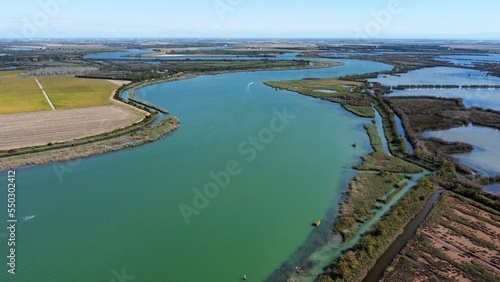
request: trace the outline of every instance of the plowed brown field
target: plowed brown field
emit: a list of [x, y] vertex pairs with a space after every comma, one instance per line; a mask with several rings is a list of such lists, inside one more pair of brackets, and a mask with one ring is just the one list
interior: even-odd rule
[[64, 110], [50, 111], [4, 115], [0, 115], [0, 150], [6, 150], [16, 148], [39, 145], [64, 141], [95, 135], [109, 131], [129, 125], [143, 118], [141, 115], [131, 110], [126, 110], [114, 105], [104, 106]]

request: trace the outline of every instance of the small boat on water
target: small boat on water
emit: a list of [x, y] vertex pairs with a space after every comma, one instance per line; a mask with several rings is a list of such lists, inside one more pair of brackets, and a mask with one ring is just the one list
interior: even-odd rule
[[322, 221], [318, 220], [316, 221], [312, 224], [312, 225], [316, 227], [320, 226], [321, 222]]

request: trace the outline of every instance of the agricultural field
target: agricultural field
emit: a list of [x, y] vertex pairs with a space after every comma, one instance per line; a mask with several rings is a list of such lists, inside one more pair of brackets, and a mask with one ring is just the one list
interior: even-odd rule
[[382, 281], [497, 281], [500, 274], [500, 228], [499, 219], [500, 213], [496, 210], [485, 207], [469, 199], [447, 192], [443, 198], [437, 205], [414, 239], [412, 239], [402, 253], [388, 269]]
[[0, 131], [4, 138], [0, 138], [0, 150], [6, 150], [23, 147], [42, 145], [95, 135], [127, 126], [142, 119], [144, 115], [141, 115], [132, 110], [126, 110], [114, 105], [104, 106], [96, 107], [27, 113], [22, 113], [6, 115], [0, 115]]
[[111, 104], [108, 99], [112, 91], [118, 87], [116, 85], [106, 80], [77, 78], [69, 76], [48, 76], [44, 77], [37, 77], [56, 108], [57, 109], [66, 109], [90, 107], [107, 105]]
[[0, 71], [0, 115], [24, 112], [30, 112], [51, 110], [51, 108], [33, 77], [22, 77], [18, 75], [22, 72], [20, 71]]
[[[37, 77], [56, 109], [66, 109], [90, 107], [108, 105], [112, 104], [108, 99], [112, 91], [117, 88], [116, 84], [106, 80], [90, 79], [78, 78], [70, 76], [43, 76]], [[22, 71], [4, 71], [0, 73], [0, 88], [2, 91], [0, 94], [0, 114], [9, 114], [52, 110], [44, 96], [34, 77], [21, 76]]]

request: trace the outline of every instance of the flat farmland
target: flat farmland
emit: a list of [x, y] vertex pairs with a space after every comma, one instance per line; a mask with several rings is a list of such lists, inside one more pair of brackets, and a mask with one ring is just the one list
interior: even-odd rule
[[8, 114], [24, 112], [30, 112], [51, 110], [51, 108], [41, 91], [33, 77], [20, 77], [19, 75], [22, 71], [2, 71], [0, 74], [0, 114]]
[[40, 145], [70, 140], [95, 135], [106, 132], [129, 125], [142, 119], [144, 116], [131, 110], [126, 110], [114, 105], [106, 106], [72, 109], [3, 115], [0, 115], [0, 150], [7, 150], [17, 148]]
[[106, 80], [77, 78], [69, 76], [47, 76], [45, 77], [38, 77], [38, 78], [44, 89], [56, 108], [57, 109], [66, 109], [90, 107], [108, 105], [112, 104], [108, 99], [112, 91], [118, 87], [113, 83]]

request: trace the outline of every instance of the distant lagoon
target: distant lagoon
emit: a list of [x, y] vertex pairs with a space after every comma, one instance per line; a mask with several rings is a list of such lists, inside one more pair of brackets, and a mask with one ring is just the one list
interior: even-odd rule
[[431, 68], [425, 68], [398, 75], [379, 75], [379, 77], [375, 79], [370, 79], [371, 82], [379, 82], [384, 85], [392, 86], [403, 85], [484, 85], [500, 85], [500, 78], [493, 76], [487, 76], [485, 72], [475, 70], [459, 68], [443, 67], [433, 67]]
[[300, 60], [306, 58], [297, 58], [298, 53], [287, 53], [281, 54], [275, 57], [245, 56], [208, 56], [186, 55], [178, 54], [174, 55], [154, 56], [146, 56], [142, 57], [141, 55], [150, 54], [155, 52], [150, 50], [138, 49], [131, 49], [126, 51], [120, 52], [109, 52], [85, 55], [84, 59], [101, 60], [131, 60], [154, 61], [184, 60]]
[[474, 151], [470, 153], [460, 154], [453, 155], [466, 165], [480, 172], [485, 175], [491, 176], [500, 174], [500, 131], [495, 129], [470, 125], [469, 126], [456, 128], [442, 131], [435, 131], [427, 132], [422, 135], [424, 137], [433, 137], [442, 139], [451, 142], [464, 142], [473, 145]]
[[[484, 72], [474, 70], [457, 68], [441, 67], [436, 67], [432, 68], [426, 68], [399, 75], [381, 75], [376, 79], [371, 79], [372, 82], [379, 82], [385, 85], [391, 86], [404, 85], [456, 85], [460, 86], [467, 85], [500, 85], [500, 78], [493, 76], [486, 76]], [[480, 107], [486, 109], [491, 109], [500, 110], [500, 89], [496, 88], [492, 89], [468, 89], [461, 88], [457, 89], [416, 89], [396, 90], [387, 95], [390, 97], [405, 96], [428, 96], [448, 98], [461, 98], [466, 107]]]
[[[470, 153], [454, 155], [464, 164], [486, 175], [495, 175], [500, 173], [500, 153], [500, 134], [498, 130], [494, 129], [470, 125], [470, 126], [441, 131], [426, 132], [421, 135], [424, 137], [435, 137], [452, 142], [458, 141], [468, 143], [474, 146], [474, 151]], [[387, 86], [409, 85], [500, 85], [500, 77], [488, 76], [483, 72], [469, 69], [442, 67], [434, 67], [421, 69], [398, 75], [381, 75], [376, 79], [371, 79], [372, 82], [379, 82]], [[450, 98], [461, 98], [465, 106], [470, 108], [475, 106], [487, 109], [500, 110], [500, 89], [408, 89], [394, 91], [388, 95], [389, 97], [412, 96], [426, 96]]]
[[483, 55], [471, 54], [469, 55], [447, 55], [441, 56], [436, 60], [445, 61], [454, 64], [458, 66], [462, 65], [465, 66], [473, 66], [477, 63], [500, 63], [500, 54], [487, 54]]

